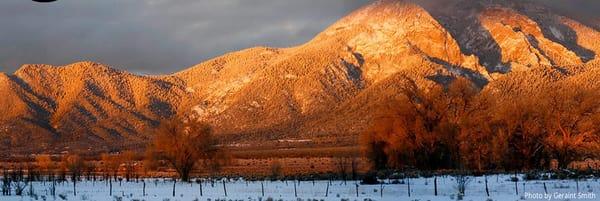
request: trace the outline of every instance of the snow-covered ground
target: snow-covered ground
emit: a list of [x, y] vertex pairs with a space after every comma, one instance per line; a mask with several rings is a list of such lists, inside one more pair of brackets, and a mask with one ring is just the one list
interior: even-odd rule
[[[346, 185], [341, 181], [335, 181], [331, 182], [328, 195], [326, 197], [327, 181], [316, 181], [313, 186], [313, 181], [303, 181], [296, 184], [297, 198], [294, 192], [294, 181], [264, 181], [264, 195], [262, 197], [261, 182], [230, 181], [226, 182], [227, 196], [224, 191], [222, 182], [218, 181], [212, 186], [210, 182], [203, 183], [203, 193], [201, 197], [199, 184], [176, 182], [175, 197], [172, 196], [173, 181], [160, 179], [146, 179], [146, 196], [143, 195], [143, 182], [123, 182], [121, 186], [118, 182], [112, 182], [113, 188], [112, 196], [109, 195], [109, 183], [101, 181], [85, 181], [77, 183], [77, 196], [73, 196], [73, 186], [70, 182], [57, 185], [56, 197], [50, 195], [50, 183], [34, 182], [33, 191], [37, 196], [29, 196], [29, 189], [24, 189], [24, 196], [0, 196], [0, 200], [12, 201], [47, 200], [95, 200], [99, 201], [110, 200], [182, 201], [205, 200], [255, 200], [259, 201], [270, 200], [291, 200], [296, 201], [303, 200], [346, 200], [350, 201], [379, 200], [385, 201], [416, 200], [422, 201], [457, 200], [457, 185], [454, 177], [448, 176], [438, 177], [438, 196], [434, 196], [434, 182], [433, 178], [410, 179], [411, 197], [408, 196], [408, 186], [406, 181], [399, 184], [383, 184], [383, 195], [380, 191], [381, 185], [358, 185], [359, 194], [357, 198], [354, 181], [348, 181]], [[484, 177], [472, 177], [467, 185], [464, 200], [483, 201], [550, 200], [600, 200], [600, 181], [597, 179], [579, 180], [579, 194], [576, 181], [570, 180], [519, 181], [517, 186], [520, 195], [516, 195], [514, 182], [510, 181], [510, 175], [488, 176], [490, 196], [486, 195]], [[545, 194], [544, 183], [545, 183], [549, 194]]]

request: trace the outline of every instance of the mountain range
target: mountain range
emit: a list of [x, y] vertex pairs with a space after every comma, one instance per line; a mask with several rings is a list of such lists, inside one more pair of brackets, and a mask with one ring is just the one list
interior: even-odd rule
[[526, 80], [549, 74], [558, 75], [547, 80], [573, 80], [580, 86], [600, 86], [600, 43], [599, 20], [580, 21], [555, 13], [552, 9], [531, 1], [503, 0], [422, 0], [414, 1], [380, 0], [363, 7], [340, 20], [306, 43], [295, 47], [283, 48], [257, 47], [226, 54], [170, 75], [142, 76], [114, 69], [106, 65], [92, 62], [80, 62], [64, 66], [24, 65], [13, 74], [0, 73], [0, 145], [15, 153], [61, 152], [67, 150], [99, 151], [116, 150], [142, 146], [151, 138], [153, 130], [164, 120], [179, 114], [189, 114], [213, 125], [217, 134], [227, 143], [288, 139], [317, 141], [325, 146], [355, 145], [357, 136], [369, 126], [381, 107], [397, 99], [406, 77], [414, 79], [421, 88], [446, 84], [458, 77], [468, 78], [484, 90], [493, 90], [501, 85], [512, 84], [515, 89], [532, 87]]

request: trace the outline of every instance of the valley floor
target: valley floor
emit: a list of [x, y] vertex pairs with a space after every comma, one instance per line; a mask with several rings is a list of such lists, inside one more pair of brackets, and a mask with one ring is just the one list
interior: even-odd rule
[[[213, 184], [207, 180], [203, 184], [203, 196], [200, 195], [200, 185], [196, 183], [187, 183], [177, 182], [175, 188], [175, 196], [172, 195], [173, 183], [171, 179], [146, 179], [146, 196], [143, 195], [144, 182], [112, 182], [113, 189], [111, 197], [109, 190], [109, 183], [105, 181], [85, 181], [77, 183], [77, 195], [74, 196], [72, 182], [67, 182], [56, 185], [56, 196], [50, 196], [51, 183], [34, 182], [33, 187], [33, 197], [28, 186], [25, 190], [23, 196], [0, 196], [0, 200], [10, 201], [57, 200], [88, 200], [99, 201], [112, 200], [181, 201], [206, 200], [246, 200], [253, 201], [280, 200], [287, 201], [322, 200], [351, 201], [376, 200], [389, 201], [408, 200], [429, 201], [458, 200], [457, 193], [457, 183], [454, 177], [450, 176], [438, 177], [438, 196], [434, 196], [434, 178], [418, 178], [410, 180], [411, 197], [408, 196], [408, 181], [400, 180], [395, 182], [386, 180], [381, 194], [381, 185], [359, 185], [357, 198], [355, 182], [332, 181], [328, 187], [328, 181], [304, 181], [296, 183], [297, 197], [294, 191], [294, 181], [253, 181], [247, 182], [242, 180], [225, 182], [227, 197], [224, 191], [223, 182], [217, 181]], [[490, 196], [485, 195], [485, 177], [471, 177], [466, 186], [466, 191], [463, 200], [482, 201], [548, 200], [600, 200], [600, 181], [596, 179], [581, 180], [577, 182], [570, 180], [555, 180], [521, 181], [517, 183], [519, 195], [515, 191], [515, 183], [511, 181], [509, 175], [487, 176]], [[264, 196], [262, 195], [261, 182], [264, 186]], [[545, 182], [548, 193], [546, 194], [544, 188]], [[328, 188], [330, 193], [325, 194]]]

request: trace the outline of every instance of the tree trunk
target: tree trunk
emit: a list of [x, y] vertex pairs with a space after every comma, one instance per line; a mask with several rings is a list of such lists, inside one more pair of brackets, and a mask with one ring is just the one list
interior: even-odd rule
[[181, 168], [178, 172], [180, 173], [180, 178], [182, 181], [183, 182], [189, 182], [190, 174], [192, 168], [190, 168], [185, 167]]

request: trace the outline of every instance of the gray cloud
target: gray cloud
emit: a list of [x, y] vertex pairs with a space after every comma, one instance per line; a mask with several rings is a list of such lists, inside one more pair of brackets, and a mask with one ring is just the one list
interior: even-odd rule
[[541, 2], [551, 8], [559, 14], [568, 16], [580, 22], [596, 29], [600, 29], [600, 1], [596, 0], [534, 0], [540, 2]]
[[156, 74], [174, 72], [227, 52], [260, 45], [268, 46], [283, 47], [299, 44], [307, 41], [330, 24], [355, 9], [368, 2], [368, 0], [219, 0], [120, 0], [83, 1], [79, 0], [60, 0], [55, 3], [45, 4], [34, 3], [27, 0], [1, 0], [0, 5], [0, 71], [11, 73], [24, 63], [43, 63], [61, 65], [83, 60], [96, 61], [134, 72]]

